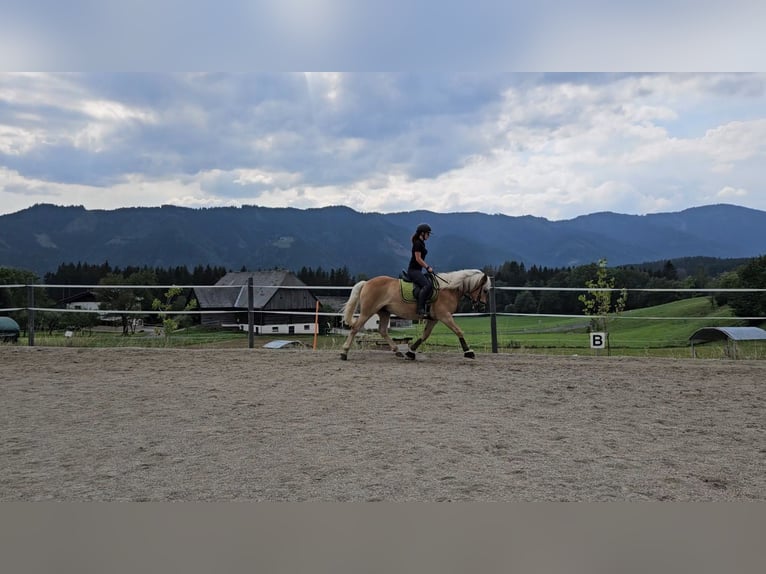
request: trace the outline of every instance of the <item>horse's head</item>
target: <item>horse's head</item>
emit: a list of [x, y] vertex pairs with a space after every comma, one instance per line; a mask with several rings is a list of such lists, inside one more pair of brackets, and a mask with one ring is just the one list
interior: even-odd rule
[[473, 310], [479, 312], [483, 312], [488, 301], [491, 282], [487, 274], [480, 271], [478, 271], [466, 278], [467, 284], [465, 293], [471, 300]]

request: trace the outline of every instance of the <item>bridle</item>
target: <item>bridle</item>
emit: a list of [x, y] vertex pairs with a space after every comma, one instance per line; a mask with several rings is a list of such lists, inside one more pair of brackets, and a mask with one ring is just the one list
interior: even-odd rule
[[481, 294], [488, 279], [484, 273], [483, 279], [477, 286], [463, 294], [465, 296], [469, 298], [471, 302], [472, 310], [476, 312], [484, 312], [486, 308], [486, 302], [481, 301]]

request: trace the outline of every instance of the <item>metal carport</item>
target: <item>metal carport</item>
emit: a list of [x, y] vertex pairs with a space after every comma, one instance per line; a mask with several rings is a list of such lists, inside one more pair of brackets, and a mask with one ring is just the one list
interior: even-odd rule
[[735, 359], [737, 355], [737, 350], [736, 345], [738, 341], [766, 340], [766, 331], [758, 327], [708, 327], [697, 330], [690, 338], [692, 357], [696, 357], [695, 348], [695, 344], [704, 343], [727, 339], [727, 356]]
[[0, 319], [0, 342], [17, 342], [20, 334], [20, 328], [17, 322], [13, 318], [2, 316]]

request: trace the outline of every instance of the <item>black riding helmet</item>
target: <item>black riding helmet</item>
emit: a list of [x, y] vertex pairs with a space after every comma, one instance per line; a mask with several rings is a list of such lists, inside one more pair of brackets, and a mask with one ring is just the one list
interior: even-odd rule
[[418, 234], [425, 232], [432, 234], [432, 231], [430, 225], [429, 225], [425, 223], [418, 225], [416, 232]]

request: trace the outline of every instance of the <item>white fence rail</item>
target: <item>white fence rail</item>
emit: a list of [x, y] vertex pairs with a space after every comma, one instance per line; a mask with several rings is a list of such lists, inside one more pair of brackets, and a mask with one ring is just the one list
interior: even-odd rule
[[[0, 308], [0, 313], [27, 311], [27, 332], [30, 346], [34, 345], [35, 323], [35, 313], [61, 313], [96, 314], [100, 316], [115, 315], [137, 316], [156, 315], [176, 316], [181, 315], [204, 315], [231, 314], [233, 310], [197, 309], [164, 311], [140, 309], [78, 309], [54, 307], [35, 306], [35, 291], [47, 289], [115, 290], [126, 289], [148, 289], [158, 291], [174, 288], [189, 290], [200, 288], [211, 289], [242, 289], [242, 285], [129, 285], [53, 284], [12, 284], [0, 285], [0, 289], [25, 290], [27, 294], [26, 306]], [[766, 289], [720, 288], [603, 288], [577, 287], [493, 286], [490, 295], [490, 303], [486, 313], [457, 313], [456, 317], [489, 317], [492, 336], [492, 352], [498, 351], [497, 317], [579, 318], [590, 321], [590, 316], [581, 313], [573, 314], [527, 313], [498, 311], [495, 307], [496, 291], [541, 292], [549, 291], [590, 293], [604, 291], [635, 293], [679, 293], [684, 299], [701, 294], [711, 295], [725, 293], [765, 293]], [[241, 328], [249, 333], [251, 348], [254, 329], [254, 316], [259, 313], [284, 316], [293, 319], [297, 317], [328, 318], [340, 317], [341, 313], [337, 311], [301, 311], [275, 310], [261, 311], [252, 307], [252, 292], [257, 289], [297, 289], [320, 293], [324, 291], [349, 292], [352, 286], [310, 286], [262, 285], [248, 284], [250, 304], [249, 308], [236, 308], [235, 313], [247, 314], [248, 322]], [[764, 316], [734, 317], [730, 316], [708, 316], [704, 317], [634, 316], [621, 314], [618, 320], [665, 321], [720, 321], [725, 322], [766, 321]]]

